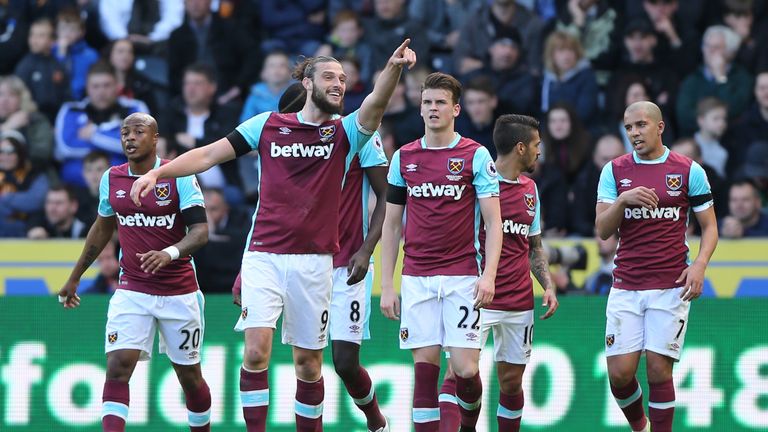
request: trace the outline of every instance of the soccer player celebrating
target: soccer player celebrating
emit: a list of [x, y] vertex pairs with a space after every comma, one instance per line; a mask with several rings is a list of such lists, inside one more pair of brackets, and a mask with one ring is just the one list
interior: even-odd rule
[[129, 407], [129, 381], [138, 360], [148, 360], [152, 352], [156, 328], [160, 330], [160, 350], [169, 356], [186, 398], [190, 431], [195, 432], [209, 431], [211, 398], [209, 389], [201, 373], [200, 356], [204, 330], [204, 300], [198, 286], [191, 254], [208, 241], [208, 229], [202, 194], [193, 175], [174, 179], [161, 177], [154, 186], [151, 195], [142, 197], [140, 207], [130, 200], [127, 193], [138, 176], [167, 163], [156, 156], [157, 122], [149, 114], [135, 113], [124, 119], [121, 129], [121, 141], [128, 163], [108, 169], [102, 177], [99, 193], [98, 217], [89, 231], [83, 250], [68, 280], [58, 295], [65, 308], [79, 307], [80, 299], [76, 292], [81, 276], [109, 242], [116, 227], [121, 248], [119, 287], [110, 300], [105, 339], [107, 358], [106, 380], [103, 393], [102, 429], [109, 432], [124, 431]]
[[[558, 308], [555, 287], [550, 277], [548, 261], [541, 241], [539, 195], [535, 182], [521, 173], [533, 173], [540, 151], [539, 121], [531, 117], [520, 115], [503, 115], [496, 120], [493, 137], [498, 156], [495, 162], [499, 177], [503, 241], [498, 273], [496, 279], [496, 292], [492, 303], [481, 310], [482, 320], [483, 342], [487, 339], [488, 331], [493, 331], [494, 353], [500, 387], [499, 404], [497, 411], [498, 430], [504, 432], [519, 432], [524, 400], [521, 377], [530, 358], [534, 324], [532, 272], [544, 289], [543, 305], [549, 309], [539, 318], [546, 319], [552, 316]], [[458, 424], [442, 424], [457, 418], [454, 392], [455, 384], [454, 378], [448, 375], [440, 395], [441, 421], [441, 430], [454, 431], [458, 429]], [[481, 230], [481, 244], [484, 234]]]
[[337, 59], [321, 56], [307, 59], [300, 65], [306, 97], [303, 109], [297, 114], [262, 113], [244, 122], [226, 137], [206, 146], [192, 150], [140, 178], [131, 190], [131, 198], [136, 201], [147, 195], [155, 185], [157, 178], [182, 176], [201, 171], [254, 150], [258, 150], [260, 165], [260, 198], [242, 262], [242, 314], [235, 329], [245, 332], [245, 348], [240, 385], [244, 417], [248, 432], [264, 431], [269, 401], [268, 370], [274, 330], [279, 316], [283, 312], [282, 342], [292, 346], [297, 380], [295, 407], [297, 431], [322, 430], [324, 387], [321, 373], [322, 350], [326, 345], [332, 282], [333, 254], [338, 252], [338, 221], [343, 177], [348, 166], [379, 125], [385, 109], [399, 79], [402, 67], [415, 65], [416, 58], [407, 38], [394, 52], [369, 95], [358, 110], [342, 119], [346, 75]]
[[[641, 354], [645, 352], [650, 393], [649, 398], [650, 429], [654, 432], [668, 432], [672, 430], [675, 396], [672, 378], [673, 363], [679, 359], [687, 328], [690, 301], [701, 296], [705, 270], [717, 243], [718, 235], [711, 191], [703, 167], [687, 158], [669, 151], [662, 143], [661, 136], [665, 127], [660, 109], [652, 102], [637, 102], [627, 108], [624, 115], [625, 130], [635, 151], [605, 164], [599, 181], [596, 226], [599, 237], [606, 239], [618, 232], [620, 241], [615, 260], [613, 285], [607, 302], [606, 347], [607, 364], [612, 393], [634, 431], [648, 431], [648, 424], [643, 407], [641, 389], [635, 376]], [[693, 211], [702, 229], [700, 249], [696, 260], [691, 263], [686, 238], [689, 209]]]
[[[412, 351], [415, 367], [415, 382], [412, 417], [417, 432], [437, 431], [440, 423], [437, 388], [442, 346], [450, 353], [450, 364], [456, 375], [458, 400], [463, 430], [473, 431], [479, 414], [482, 389], [478, 367], [481, 344], [481, 318], [479, 308], [489, 305], [492, 301], [502, 238], [496, 169], [487, 149], [476, 142], [462, 137], [454, 131], [454, 122], [460, 111], [461, 84], [449, 75], [434, 72], [427, 77], [422, 87], [421, 112], [425, 125], [425, 136], [403, 147], [394, 154], [388, 177], [389, 185], [388, 200], [382, 238], [382, 285], [381, 310], [388, 319], [401, 319], [400, 347]], [[402, 219], [406, 206], [408, 210], [404, 241], [404, 263], [402, 279], [402, 312], [392, 284], [402, 230]], [[480, 276], [478, 236], [481, 212], [486, 225], [485, 264]]]

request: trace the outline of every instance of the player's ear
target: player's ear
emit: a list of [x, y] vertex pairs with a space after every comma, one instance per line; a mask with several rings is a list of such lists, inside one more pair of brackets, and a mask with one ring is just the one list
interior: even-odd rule
[[658, 122], [659, 135], [662, 135], [665, 129], [665, 123], [663, 120]]
[[456, 119], [459, 115], [461, 111], [461, 105], [457, 103], [454, 106], [454, 111], [453, 115]]
[[302, 84], [305, 89], [309, 91], [312, 90], [312, 80], [308, 77], [304, 77], [302, 80]]

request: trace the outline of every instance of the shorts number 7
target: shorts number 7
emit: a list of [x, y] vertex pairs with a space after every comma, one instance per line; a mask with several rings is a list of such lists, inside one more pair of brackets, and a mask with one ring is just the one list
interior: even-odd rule
[[680, 325], [680, 328], [677, 333], [675, 337], [675, 340], [677, 340], [680, 336], [683, 330], [685, 325], [685, 321], [684, 319], [680, 319], [679, 321]]

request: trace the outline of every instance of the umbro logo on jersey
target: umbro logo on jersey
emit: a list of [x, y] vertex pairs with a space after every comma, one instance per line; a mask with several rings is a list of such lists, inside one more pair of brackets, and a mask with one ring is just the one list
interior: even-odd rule
[[406, 172], [415, 172], [418, 166], [419, 165], [415, 164], [411, 163], [411, 164], [406, 165]]
[[279, 134], [284, 135], [288, 135], [292, 132], [290, 128], [286, 127], [280, 127], [279, 130]]
[[306, 145], [302, 143], [295, 143], [288, 145], [279, 145], [271, 141], [270, 154], [273, 158], [279, 157], [294, 158], [321, 158], [326, 160], [330, 158], [333, 150], [334, 144], [332, 143], [328, 145]]
[[630, 187], [633, 180], [625, 178], [623, 179], [621, 179], [619, 183], [620, 183], [621, 187]]
[[126, 191], [122, 190], [119, 190], [115, 192], [116, 198], [124, 198], [126, 195]]

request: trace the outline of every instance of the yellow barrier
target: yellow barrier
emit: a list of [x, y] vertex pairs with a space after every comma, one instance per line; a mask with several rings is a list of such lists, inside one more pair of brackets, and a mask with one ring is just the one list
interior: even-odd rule
[[[54, 293], [61, 287], [75, 263], [82, 249], [82, 241], [44, 241], [6, 240], [0, 242], [0, 295], [5, 294], [10, 283], [33, 287], [45, 286], [45, 292]], [[768, 238], [758, 240], [720, 241], [706, 274], [708, 280], [718, 297], [732, 297], [748, 284], [753, 296], [755, 292], [768, 296]], [[595, 271], [599, 264], [595, 243], [592, 239], [550, 241], [551, 245], [565, 245], [582, 244], [588, 252], [588, 269], [584, 271], [572, 271], [572, 279], [576, 285], [581, 286], [588, 275]], [[380, 291], [380, 272], [375, 272], [373, 292], [377, 295]], [[698, 250], [698, 239], [690, 242], [692, 257], [695, 257]], [[97, 272], [94, 266], [83, 277], [90, 278], [95, 277]], [[396, 289], [399, 289], [399, 276], [395, 280]], [[374, 255], [378, 263], [379, 253], [378, 248]], [[400, 275], [400, 268], [399, 264], [395, 274]], [[540, 295], [540, 289], [537, 285], [535, 292]]]

